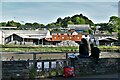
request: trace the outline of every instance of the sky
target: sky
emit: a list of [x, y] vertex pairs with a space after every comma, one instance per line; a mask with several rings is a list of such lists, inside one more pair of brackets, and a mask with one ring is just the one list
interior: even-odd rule
[[118, 2], [120, 0], [0, 0], [0, 1], [5, 2]]
[[76, 14], [82, 14], [90, 19], [95, 23], [104, 23], [108, 22], [110, 17], [113, 16], [118, 16], [118, 0], [106, 0], [104, 3], [103, 0], [102, 0], [98, 2], [97, 0], [92, 0], [92, 2], [91, 2], [88, 0], [69, 0], [57, 0], [59, 1], [51, 0], [40, 0], [42, 1], [36, 0], [5, 0], [1, 0], [0, 7], [0, 22], [6, 22], [12, 20], [20, 22], [23, 22], [24, 20], [24, 23], [31, 22], [31, 23], [36, 22], [43, 24], [47, 24], [49, 23], [56, 22], [57, 18], [61, 17], [62, 18], [70, 16], [70, 17]]

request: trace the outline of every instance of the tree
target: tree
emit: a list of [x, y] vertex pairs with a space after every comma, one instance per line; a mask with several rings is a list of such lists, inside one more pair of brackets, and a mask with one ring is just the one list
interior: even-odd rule
[[108, 25], [110, 28], [109, 32], [118, 32], [118, 28], [120, 27], [120, 18], [116, 17], [117, 16], [113, 16], [111, 17], [110, 18], [110, 19], [108, 23]]
[[120, 25], [118, 28], [118, 38], [120, 42]]
[[62, 22], [62, 18], [58, 17], [60, 18], [58, 18], [56, 23], [61, 23]]
[[40, 24], [35, 22], [31, 25], [36, 27], [37, 25], [37, 27], [41, 25]]
[[18, 22], [16, 22], [16, 26], [19, 27], [22, 25]]
[[[81, 14], [77, 15], [79, 14], [75, 15], [71, 16], [73, 17], [69, 17], [69, 16], [62, 19], [60, 16], [54, 24], [55, 27], [56, 26], [60, 26], [65, 28], [65, 26], [66, 28], [68, 24], [88, 24], [92, 26], [94, 26], [94, 23], [89, 19], [85, 16], [84, 16]], [[53, 24], [49, 23], [51, 24], [47, 24], [47, 26], [49, 26], [53, 25]]]
[[118, 36], [119, 42], [120, 40], [120, 31], [119, 29]]
[[91, 29], [89, 29], [89, 34], [93, 34], [93, 30]]
[[83, 18], [79, 17], [77, 17], [73, 18], [74, 25], [75, 24], [85, 24], [85, 20]]
[[8, 21], [6, 25], [7, 26], [11, 26], [16, 27], [17, 26], [16, 23], [16, 21], [15, 23], [12, 19], [12, 21]]
[[25, 23], [25, 26], [32, 26], [32, 23]]
[[63, 28], [67, 28], [67, 24], [68, 25], [66, 21], [62, 21], [61, 27], [62, 25]]
[[70, 20], [66, 23], [68, 24], [72, 24], [74, 23]]
[[110, 28], [108, 24], [109, 23], [98, 23], [100, 24], [95, 24], [95, 26], [100, 26], [102, 27], [98, 30], [102, 30], [106, 31], [110, 30]]
[[51, 28], [56, 26], [55, 23], [51, 23], [46, 25], [48, 27], [46, 28]]
[[2, 22], [1, 25], [2, 26], [6, 26], [6, 22]]

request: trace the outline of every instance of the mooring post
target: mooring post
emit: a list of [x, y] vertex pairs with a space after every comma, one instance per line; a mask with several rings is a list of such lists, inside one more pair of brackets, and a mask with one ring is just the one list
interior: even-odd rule
[[63, 60], [63, 63], [64, 67], [68, 66], [67, 63], [66, 59], [64, 62]]
[[68, 53], [66, 53], [66, 59], [68, 59]]
[[50, 60], [49, 62], [49, 76], [51, 76], [51, 66], [52, 62]]
[[42, 71], [44, 71], [44, 62], [42, 60]]
[[59, 66], [59, 62], [57, 60], [56, 62], [56, 76], [58, 76]]
[[35, 70], [37, 67], [36, 55], [37, 54], [33, 53], [33, 63]]

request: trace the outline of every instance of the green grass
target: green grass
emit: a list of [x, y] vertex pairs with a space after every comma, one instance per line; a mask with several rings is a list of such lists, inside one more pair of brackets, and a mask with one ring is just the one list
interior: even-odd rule
[[5, 52], [63, 52], [68, 51], [69, 52], [74, 51], [78, 51], [78, 47], [73, 46], [63, 47], [49, 47], [35, 46], [22, 46], [18, 45], [12, 46], [13, 45], [9, 46], [11, 45], [6, 45], [5, 47], [5, 45], [1, 47], [0, 50], [0, 51]]
[[[5, 52], [67, 52], [65, 51], [69, 52], [74, 51], [79, 51], [79, 47], [75, 46], [69, 46], [55, 47], [47, 47], [37, 46], [23, 45], [0, 45], [1, 47], [0, 46], [0, 51]], [[120, 46], [99, 46], [100, 50], [103, 51], [111, 51], [120, 52]]]

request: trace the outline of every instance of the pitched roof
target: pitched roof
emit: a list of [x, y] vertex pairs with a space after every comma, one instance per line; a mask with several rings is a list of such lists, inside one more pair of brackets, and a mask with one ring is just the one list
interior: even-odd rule
[[39, 31], [31, 30], [1, 30], [6, 34], [14, 34], [12, 33], [18, 34], [16, 33], [23, 34], [46, 34], [47, 32], [47, 30], [37, 30]]
[[27, 38], [36, 39], [40, 39], [48, 37], [51, 37], [47, 35], [48, 31], [46, 30], [41, 30], [37, 31], [33, 30], [2, 30], [5, 36], [5, 38], [10, 36], [11, 35], [15, 34], [16, 35], [23, 38]]
[[87, 30], [91, 27], [89, 25], [85, 24], [83, 25], [68, 25], [68, 28], [78, 30]]
[[119, 41], [117, 39], [113, 38], [106, 38], [102, 39], [99, 39], [99, 41]]
[[37, 39], [41, 39], [46, 37], [44, 36], [32, 36], [30, 35], [29, 37], [29, 35], [17, 34], [15, 35], [19, 35], [17, 36], [24, 38]]

